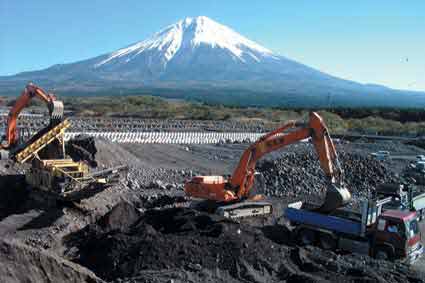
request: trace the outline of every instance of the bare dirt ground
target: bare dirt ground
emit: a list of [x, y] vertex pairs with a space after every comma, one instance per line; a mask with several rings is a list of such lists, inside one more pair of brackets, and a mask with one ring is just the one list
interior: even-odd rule
[[[152, 145], [114, 144], [101, 140], [96, 140], [97, 153], [96, 158], [99, 168], [127, 163], [130, 168], [120, 184], [106, 190], [76, 206], [71, 205], [50, 207], [42, 201], [36, 201], [30, 196], [35, 194], [26, 187], [23, 177], [14, 175], [21, 173], [23, 169], [7, 161], [0, 161], [0, 282], [148, 282], [373, 282], [424, 282], [423, 260], [411, 267], [398, 263], [384, 262], [354, 255], [344, 255], [326, 252], [314, 247], [300, 247], [291, 242], [288, 231], [283, 225], [271, 226], [274, 220], [232, 222], [193, 211], [187, 207], [189, 202], [184, 196], [182, 186], [184, 180], [195, 174], [231, 174], [247, 144], [201, 145]], [[311, 159], [311, 148], [307, 145], [296, 145], [270, 155], [259, 166], [265, 170], [271, 160], [280, 171], [263, 174], [268, 188], [264, 188], [275, 205], [275, 217], [279, 216], [287, 203], [303, 195], [303, 187], [294, 183], [290, 176], [309, 178], [317, 173], [317, 163]], [[413, 156], [425, 152], [417, 147], [391, 143], [368, 144], [358, 143], [338, 145], [338, 150], [345, 162], [354, 162], [358, 172], [366, 171], [369, 162], [383, 174], [394, 177], [409, 162], [405, 160], [392, 160], [380, 165], [366, 158], [369, 153], [379, 150], [387, 150], [395, 154]], [[352, 180], [355, 195], [362, 187]], [[376, 175], [364, 174], [366, 180], [375, 179]], [[320, 189], [304, 188], [308, 191], [320, 193]], [[290, 164], [292, 171], [285, 171]], [[280, 177], [276, 182], [273, 176]]]

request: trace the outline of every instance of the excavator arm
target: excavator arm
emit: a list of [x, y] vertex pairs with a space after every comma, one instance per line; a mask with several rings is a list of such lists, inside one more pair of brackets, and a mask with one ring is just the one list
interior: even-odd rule
[[53, 95], [47, 94], [44, 90], [37, 86], [31, 83], [29, 83], [25, 88], [19, 97], [10, 111], [8, 117], [6, 130], [4, 138], [0, 145], [2, 149], [9, 149], [16, 145], [18, 139], [17, 124], [17, 120], [19, 115], [22, 110], [26, 107], [33, 97], [37, 97], [41, 100], [46, 103], [49, 111], [50, 123], [52, 126], [56, 124], [62, 120], [63, 116], [63, 104], [61, 101], [57, 101]]
[[271, 152], [279, 149], [285, 146], [295, 142], [309, 137], [309, 132], [306, 128], [301, 131], [293, 132], [285, 135], [281, 134], [286, 130], [295, 126], [295, 122], [292, 121], [282, 127], [269, 133], [261, 138], [244, 151], [240, 160], [229, 181], [230, 189], [236, 191], [239, 198], [246, 198], [253, 184], [255, 171], [256, 162], [265, 155]]
[[[187, 193], [192, 196], [213, 200], [227, 202], [248, 199], [250, 191], [254, 182], [255, 170], [256, 162], [265, 155], [286, 146], [300, 141], [304, 139], [311, 138], [318, 156], [321, 167], [327, 177], [329, 185], [328, 184], [326, 199], [320, 209], [322, 211], [330, 211], [347, 203], [351, 198], [349, 191], [343, 187], [342, 172], [334, 145], [329, 135], [328, 130], [321, 117], [316, 112], [311, 112], [308, 124], [301, 127], [293, 121], [265, 135], [245, 150], [232, 176], [226, 182], [216, 181], [211, 181], [212, 179], [198, 177], [193, 179], [196, 181], [187, 183], [185, 188]], [[287, 129], [294, 129], [295, 130], [287, 132]]]
[[298, 124], [292, 121], [280, 128], [269, 133], [250, 146], [243, 154], [238, 165], [233, 174], [230, 183], [233, 188], [238, 188], [238, 196], [241, 198], [246, 197], [253, 183], [256, 162], [265, 155], [286, 146], [311, 137], [319, 159], [321, 167], [331, 183], [335, 183], [337, 179], [341, 178], [342, 171], [339, 163], [334, 145], [328, 133], [328, 131], [321, 117], [316, 112], [311, 112], [309, 122], [307, 126], [301, 127], [293, 131], [285, 133], [286, 130], [296, 127]]

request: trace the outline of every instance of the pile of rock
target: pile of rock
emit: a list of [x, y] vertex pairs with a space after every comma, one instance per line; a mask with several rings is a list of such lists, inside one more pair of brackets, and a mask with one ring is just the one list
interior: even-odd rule
[[[302, 196], [307, 198], [310, 196], [323, 195], [326, 190], [326, 178], [320, 166], [317, 155], [311, 145], [306, 145], [297, 147], [298, 150], [283, 154], [276, 158], [261, 161], [257, 166], [257, 171], [263, 174], [265, 182], [264, 188], [266, 195], [281, 197], [295, 197]], [[344, 180], [347, 187], [355, 197], [364, 197], [368, 195], [369, 191], [373, 191], [379, 183], [396, 181], [397, 177], [380, 162], [364, 155], [339, 151], [339, 155], [344, 174]]]
[[174, 169], [154, 168], [151, 169], [147, 168], [135, 168], [131, 167], [128, 172], [126, 179], [127, 185], [131, 190], [148, 189], [170, 190], [174, 189], [181, 190], [185, 179], [189, 179], [194, 173], [190, 170], [180, 170]]

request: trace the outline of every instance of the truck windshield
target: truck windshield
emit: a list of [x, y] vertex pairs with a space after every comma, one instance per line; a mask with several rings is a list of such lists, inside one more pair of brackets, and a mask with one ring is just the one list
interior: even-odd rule
[[411, 220], [406, 223], [408, 234], [408, 238], [412, 238], [419, 233], [419, 227], [417, 219], [416, 218]]

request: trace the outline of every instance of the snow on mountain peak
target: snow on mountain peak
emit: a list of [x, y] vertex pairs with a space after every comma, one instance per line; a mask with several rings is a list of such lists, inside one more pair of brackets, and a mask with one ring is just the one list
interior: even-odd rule
[[181, 49], [190, 50], [196, 49], [199, 45], [206, 45], [213, 48], [221, 48], [230, 51], [234, 58], [245, 62], [244, 55], [248, 56], [258, 62], [264, 56], [275, 58], [271, 51], [252, 41], [246, 38], [229, 28], [216, 22], [205, 16], [199, 16], [194, 18], [188, 17], [176, 23], [165, 28], [148, 39], [118, 50], [107, 55], [99, 62], [95, 64], [95, 68], [99, 67], [108, 63], [116, 63], [117, 60], [120, 63], [127, 63], [145, 51], [153, 51], [159, 53], [154, 55], [157, 58], [163, 58], [163, 63], [166, 65]]

